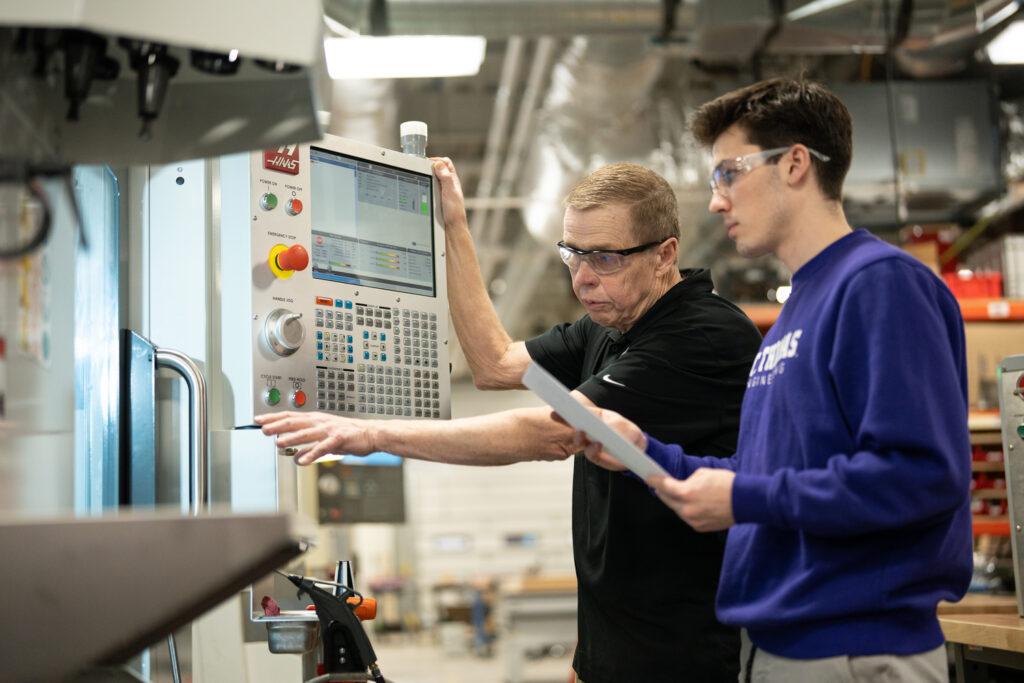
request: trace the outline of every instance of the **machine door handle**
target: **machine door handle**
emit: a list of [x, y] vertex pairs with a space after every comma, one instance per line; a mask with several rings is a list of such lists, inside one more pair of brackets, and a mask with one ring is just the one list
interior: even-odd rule
[[176, 350], [164, 348], [156, 348], [155, 354], [156, 366], [171, 369], [180, 374], [188, 386], [190, 398], [190, 437], [189, 442], [191, 470], [191, 478], [190, 497], [193, 515], [199, 515], [204, 504], [208, 504], [208, 465], [207, 442], [208, 421], [207, 388], [205, 378], [197, 365], [186, 355]]

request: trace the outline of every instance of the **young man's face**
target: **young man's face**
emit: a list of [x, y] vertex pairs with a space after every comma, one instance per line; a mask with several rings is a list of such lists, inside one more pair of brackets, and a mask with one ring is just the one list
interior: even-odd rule
[[[598, 274], [586, 260], [581, 260], [575, 268], [570, 268], [574, 293], [587, 310], [592, 320], [602, 326], [625, 332], [649, 309], [662, 293], [658, 288], [656, 270], [659, 248], [655, 247], [625, 256], [622, 268], [607, 274]], [[568, 208], [565, 213], [563, 227], [563, 241], [567, 246], [581, 250], [610, 249], [629, 249], [640, 245], [633, 235], [628, 207], [620, 205], [579, 210]]]
[[[749, 142], [744, 131], [734, 124], [717, 138], [712, 148], [712, 170], [718, 186], [712, 193], [708, 211], [722, 215], [728, 237], [735, 242], [737, 250], [742, 256], [753, 257], [776, 252], [784, 237], [785, 217], [782, 201], [783, 183], [779, 175], [778, 159], [762, 159], [757, 156], [762, 148]], [[737, 158], [745, 158], [747, 163], [735, 163]]]

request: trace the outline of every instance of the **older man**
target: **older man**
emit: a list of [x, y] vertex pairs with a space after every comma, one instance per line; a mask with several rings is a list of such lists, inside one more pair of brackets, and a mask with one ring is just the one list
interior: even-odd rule
[[[706, 453], [728, 455], [735, 449], [739, 408], [749, 368], [761, 339], [755, 327], [736, 307], [714, 294], [708, 270], [677, 270], [678, 210], [672, 189], [661, 176], [635, 164], [612, 164], [589, 175], [567, 196], [560, 256], [569, 269], [573, 290], [588, 313], [576, 322], [562, 324], [526, 342], [512, 340], [504, 330], [486, 294], [467, 225], [462, 190], [450, 159], [437, 159], [434, 168], [442, 190], [452, 321], [479, 389], [522, 389], [521, 376], [533, 359], [571, 388], [582, 402], [622, 412], [652, 433]], [[712, 608], [723, 549], [722, 537], [697, 534], [650, 494], [641, 481], [604, 470], [577, 456], [573, 483], [573, 539], [579, 590], [578, 644], [573, 667], [585, 683], [712, 681], [736, 680], [739, 635], [716, 621]], [[572, 429], [551, 420], [547, 408], [515, 410], [449, 421], [362, 421], [324, 414], [278, 413], [258, 417], [265, 433], [278, 435], [279, 446], [309, 444], [295, 456], [304, 465], [327, 453], [364, 454], [380, 450], [411, 458], [463, 464], [494, 465], [530, 460], [567, 458], [575, 452]]]

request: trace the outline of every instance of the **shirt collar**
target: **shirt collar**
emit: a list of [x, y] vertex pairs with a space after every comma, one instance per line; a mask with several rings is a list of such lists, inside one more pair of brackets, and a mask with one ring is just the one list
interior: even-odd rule
[[644, 330], [675, 310], [675, 303], [684, 298], [690, 297], [698, 293], [710, 293], [713, 289], [713, 283], [710, 270], [703, 268], [679, 269], [682, 281], [676, 284], [650, 307], [624, 335], [613, 329], [608, 329], [607, 333], [613, 344], [622, 347], [620, 353], [628, 347], [632, 340], [643, 334]]

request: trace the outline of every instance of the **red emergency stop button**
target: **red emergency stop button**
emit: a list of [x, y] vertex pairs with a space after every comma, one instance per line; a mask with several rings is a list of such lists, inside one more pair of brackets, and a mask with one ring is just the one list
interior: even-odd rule
[[303, 204], [301, 200], [297, 198], [289, 199], [286, 205], [286, 214], [293, 216], [297, 215], [302, 212], [303, 208]]
[[284, 271], [302, 271], [308, 266], [309, 260], [309, 256], [307, 251], [303, 246], [296, 244], [281, 252], [276, 255], [276, 263], [279, 268]]
[[292, 402], [295, 407], [302, 407], [306, 404], [307, 398], [305, 393], [300, 390], [296, 390], [292, 395]]

